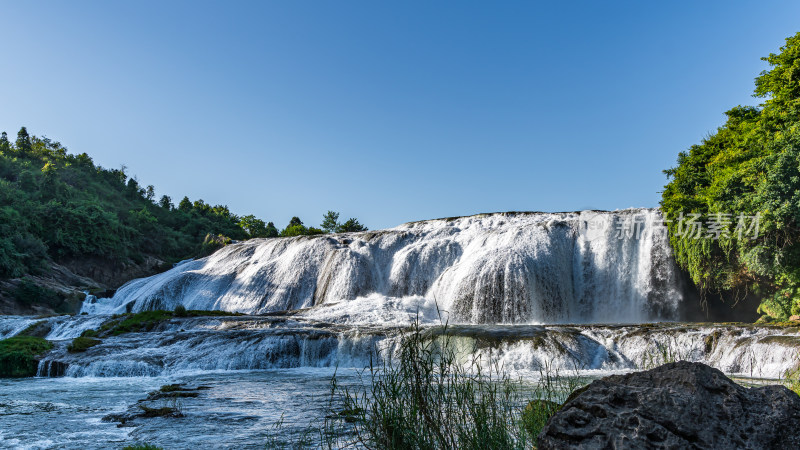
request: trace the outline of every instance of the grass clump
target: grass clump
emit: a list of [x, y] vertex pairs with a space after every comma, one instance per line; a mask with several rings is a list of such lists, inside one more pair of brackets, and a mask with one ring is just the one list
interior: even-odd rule
[[533, 437], [538, 436], [544, 426], [550, 418], [560, 409], [561, 405], [553, 401], [536, 399], [529, 402], [522, 413], [522, 420], [523, 428]]
[[309, 429], [288, 445], [274, 438], [267, 446], [299, 448], [438, 449], [527, 449], [534, 445], [539, 432], [546, 422], [561, 407], [559, 403], [575, 384], [557, 376], [545, 376], [535, 388], [531, 399], [530, 386], [507, 375], [495, 361], [483, 359], [474, 352], [462, 351], [447, 327], [435, 336], [425, 332], [417, 322], [402, 338], [399, 348], [391, 355], [385, 355], [362, 372], [356, 386], [339, 386], [335, 375], [331, 382], [331, 413], [316, 431], [319, 440], [312, 444], [315, 429]]
[[517, 394], [513, 381], [495, 368], [485, 369], [485, 361], [474, 359], [465, 364], [460, 361], [448, 335], [435, 339], [426, 339], [417, 324], [412, 333], [404, 337], [397, 363], [390, 357], [379, 367], [370, 367], [368, 383], [362, 391], [351, 392], [345, 388], [341, 396], [344, 410], [349, 411], [357, 442], [367, 448], [435, 448], [442, 449], [525, 448], [528, 437], [518, 423], [520, 399]]
[[73, 353], [84, 352], [88, 349], [101, 343], [101, 340], [89, 337], [81, 336], [82, 337], [75, 338], [71, 344], [67, 348], [68, 352]]
[[97, 330], [87, 330], [81, 335], [86, 337], [107, 336], [115, 336], [131, 332], [148, 332], [153, 330], [158, 324], [176, 317], [239, 316], [244, 314], [221, 311], [187, 310], [182, 306], [178, 306], [174, 311], [156, 310], [114, 315], [111, 320], [105, 323]]
[[36, 375], [38, 366], [38, 357], [53, 347], [51, 343], [42, 338], [27, 336], [16, 336], [11, 338], [0, 341], [0, 377], [8, 378], [25, 377], [31, 377]]
[[173, 317], [171, 311], [154, 310], [156, 311], [146, 311], [134, 314], [128, 314], [122, 315], [119, 319], [103, 324], [99, 331], [114, 336], [130, 332], [139, 332], [150, 331], [158, 324]]
[[80, 337], [84, 337], [93, 338], [98, 336], [99, 335], [98, 331], [91, 329], [86, 329], [88, 330], [84, 330], [81, 334]]

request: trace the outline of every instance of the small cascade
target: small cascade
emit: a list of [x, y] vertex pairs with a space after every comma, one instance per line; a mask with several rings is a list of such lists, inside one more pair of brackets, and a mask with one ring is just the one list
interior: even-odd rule
[[[213, 371], [335, 367], [360, 369], [386, 358], [396, 358], [403, 327], [348, 326], [328, 324], [303, 319], [291, 320], [281, 317], [242, 317], [172, 319], [149, 332], [127, 334], [103, 338], [102, 343], [81, 353], [68, 353], [64, 341], [40, 362], [39, 376], [98, 377], [147, 377]], [[652, 368], [664, 363], [682, 360], [702, 362], [718, 368], [727, 373], [751, 377], [778, 378], [800, 362], [800, 335], [796, 330], [740, 325], [723, 325], [661, 324], [641, 326], [450, 325], [447, 329], [451, 341], [466, 360], [476, 357], [499, 364], [504, 370], [518, 373], [589, 374]], [[423, 329], [429, 339], [441, 339], [442, 326], [428, 326]]]
[[6, 339], [14, 336], [25, 330], [30, 326], [44, 319], [28, 316], [4, 316], [0, 315], [0, 339]]
[[78, 337], [86, 330], [99, 328], [103, 323], [109, 319], [109, 316], [103, 315], [78, 315], [73, 317], [67, 316], [60, 316], [49, 320], [50, 332], [44, 337], [49, 340], [57, 340], [72, 339]]

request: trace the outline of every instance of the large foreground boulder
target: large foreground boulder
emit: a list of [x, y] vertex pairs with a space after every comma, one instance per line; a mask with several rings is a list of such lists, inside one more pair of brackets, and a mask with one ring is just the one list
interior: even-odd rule
[[561, 409], [548, 422], [539, 436], [539, 449], [671, 448], [727, 449], [732, 448], [761, 449], [800, 449], [800, 396], [782, 386], [767, 386], [748, 389], [735, 383], [718, 370], [700, 363], [678, 362], [664, 365], [651, 370], [623, 375], [610, 376], [593, 382], [584, 390], [574, 393]]

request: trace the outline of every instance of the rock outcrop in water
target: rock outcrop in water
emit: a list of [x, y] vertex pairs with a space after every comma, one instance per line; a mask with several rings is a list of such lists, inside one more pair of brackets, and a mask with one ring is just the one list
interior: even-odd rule
[[455, 321], [463, 323], [556, 323], [641, 322], [680, 319], [681, 289], [659, 211], [652, 209], [634, 209], [610, 212], [587, 211], [575, 213], [503, 213], [409, 223], [387, 230], [292, 238], [255, 239], [225, 247], [209, 257], [181, 264], [166, 273], [130, 282], [118, 290], [113, 298], [83, 307], [87, 313], [138, 311], [159, 309], [172, 310], [180, 303], [189, 309], [222, 310], [256, 314], [313, 307], [370, 298], [380, 301], [415, 298], [428, 303], [435, 301]]
[[596, 448], [687, 448], [710, 449], [735, 448], [762, 449], [800, 449], [800, 397], [783, 386], [767, 386], [748, 389], [735, 383], [718, 370], [700, 363], [679, 362], [664, 365], [648, 371], [607, 377], [593, 382], [584, 390], [575, 392], [558, 413], [551, 418], [539, 436], [539, 449]]

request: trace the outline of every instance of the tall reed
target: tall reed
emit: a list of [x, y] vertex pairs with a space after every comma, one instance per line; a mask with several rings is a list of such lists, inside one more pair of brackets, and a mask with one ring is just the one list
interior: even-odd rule
[[577, 378], [562, 377], [543, 369], [540, 382], [532, 385], [513, 378], [493, 359], [477, 356], [477, 352], [460, 351], [446, 324], [434, 336], [416, 322], [401, 337], [397, 348], [374, 355], [368, 368], [360, 372], [357, 383], [344, 385], [334, 376], [331, 381], [330, 411], [324, 420], [288, 440], [279, 434], [284, 430], [278, 423], [267, 446], [292, 448], [440, 449], [524, 449], [533, 447], [538, 433], [563, 400], [577, 385]]

